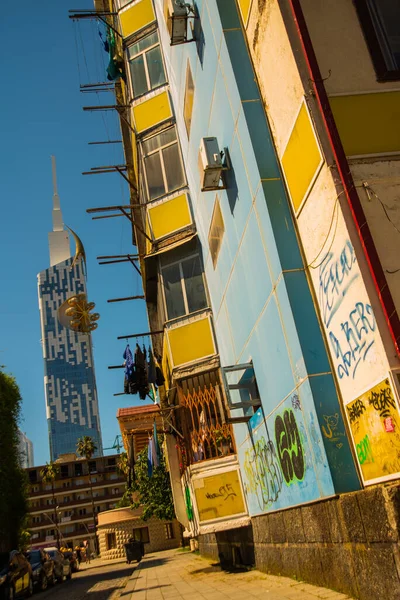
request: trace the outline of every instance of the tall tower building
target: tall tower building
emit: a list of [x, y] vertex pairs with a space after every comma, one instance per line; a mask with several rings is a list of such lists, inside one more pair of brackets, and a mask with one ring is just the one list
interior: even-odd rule
[[60, 322], [58, 312], [63, 303], [77, 294], [86, 294], [86, 283], [82, 258], [74, 262], [71, 256], [69, 234], [64, 229], [56, 178], [55, 157], [52, 157], [53, 183], [53, 230], [49, 233], [50, 267], [38, 273], [38, 289], [42, 344], [44, 363], [44, 384], [51, 460], [55, 460], [60, 454], [75, 452], [78, 438], [86, 435], [92, 437], [97, 447], [97, 454], [102, 455], [102, 445], [96, 383], [94, 369], [91, 334], [73, 331]]
[[21, 468], [29, 468], [34, 466], [34, 460], [33, 445], [26, 435], [20, 430], [18, 430], [20, 460]]

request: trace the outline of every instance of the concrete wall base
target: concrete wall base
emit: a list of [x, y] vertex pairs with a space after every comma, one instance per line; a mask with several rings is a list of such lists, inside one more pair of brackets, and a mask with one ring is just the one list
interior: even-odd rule
[[264, 572], [286, 576], [336, 590], [362, 600], [400, 600], [400, 484], [389, 484], [376, 486], [357, 492], [309, 505], [272, 513], [253, 518], [249, 527], [199, 536], [199, 553], [219, 561], [226, 568], [241, 564], [249, 564]]

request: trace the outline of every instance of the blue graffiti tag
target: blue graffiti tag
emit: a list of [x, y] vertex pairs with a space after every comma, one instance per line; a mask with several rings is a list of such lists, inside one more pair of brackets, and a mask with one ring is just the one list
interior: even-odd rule
[[319, 301], [325, 326], [328, 328], [333, 317], [339, 308], [351, 285], [359, 276], [359, 271], [353, 269], [356, 262], [356, 258], [353, 246], [348, 239], [345, 245], [336, 261], [332, 252], [329, 252], [324, 258], [320, 266], [319, 273]]
[[339, 341], [332, 331], [329, 334], [330, 341], [336, 358], [341, 361], [337, 368], [337, 372], [340, 379], [351, 375], [354, 380], [356, 371], [361, 361], [365, 361], [367, 355], [375, 341], [373, 334], [376, 328], [376, 323], [373, 310], [370, 304], [365, 304], [361, 302], [357, 302], [354, 309], [350, 313], [347, 321], [341, 322], [341, 341]]

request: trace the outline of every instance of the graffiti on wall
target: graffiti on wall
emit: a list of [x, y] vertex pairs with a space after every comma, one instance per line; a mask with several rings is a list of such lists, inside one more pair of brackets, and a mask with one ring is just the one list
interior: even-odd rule
[[[332, 250], [327, 253], [319, 266], [317, 283], [319, 304], [327, 334], [331, 353], [338, 378], [341, 382], [342, 393], [347, 385], [350, 390], [356, 378], [359, 377], [359, 384], [365, 386], [365, 381], [361, 384], [365, 373], [360, 375], [360, 367], [365, 363], [367, 370], [374, 357], [374, 350], [376, 342], [376, 323], [373, 310], [361, 280], [360, 273], [354, 249], [351, 243], [347, 238], [337, 252]], [[380, 375], [370, 373], [373, 378]]]
[[193, 484], [199, 516], [201, 522], [244, 513], [246, 510], [241, 487], [239, 480], [239, 475], [237, 470], [232, 470], [219, 474], [193, 479]]
[[[245, 491], [256, 496], [258, 505], [261, 510], [265, 510], [278, 500], [284, 483], [288, 486], [292, 484], [303, 480], [306, 466], [302, 441], [293, 409], [286, 409], [282, 415], [276, 414], [274, 424], [275, 442], [262, 436], [246, 450], [244, 459]], [[300, 406], [299, 398], [296, 393], [292, 399], [292, 406], [294, 401], [296, 406]]]
[[299, 431], [293, 410], [289, 409], [284, 411], [283, 416], [278, 415], [275, 420], [275, 437], [278, 456], [283, 475], [285, 480], [288, 485], [296, 481], [300, 481], [304, 478], [305, 465], [304, 454]]
[[392, 475], [400, 472], [400, 416], [398, 406], [390, 380], [387, 378], [345, 406], [355, 445], [358, 460], [365, 482]]

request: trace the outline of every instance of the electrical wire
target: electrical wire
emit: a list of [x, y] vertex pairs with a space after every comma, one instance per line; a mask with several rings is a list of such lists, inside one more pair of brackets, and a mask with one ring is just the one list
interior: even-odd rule
[[[324, 241], [318, 253], [312, 261], [306, 265], [306, 268], [316, 269], [319, 268], [324, 261], [326, 256], [330, 251], [332, 247], [335, 238], [339, 217], [339, 211], [337, 211], [340, 196], [346, 191], [342, 190], [338, 195], [335, 200], [334, 206], [330, 223], [328, 231]], [[328, 240], [334, 223], [335, 216], [336, 214], [336, 222], [334, 227], [334, 231], [330, 245], [327, 251], [325, 252], [324, 257], [317, 265], [314, 265], [315, 262], [319, 257], [323, 251]]]

